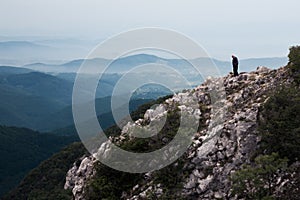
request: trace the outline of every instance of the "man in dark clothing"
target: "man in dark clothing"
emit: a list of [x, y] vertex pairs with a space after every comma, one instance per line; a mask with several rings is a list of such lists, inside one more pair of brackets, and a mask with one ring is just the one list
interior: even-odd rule
[[233, 55], [232, 56], [232, 60], [233, 70], [234, 76], [238, 76], [239, 75], [238, 72], [238, 66], [239, 62], [237, 57]]

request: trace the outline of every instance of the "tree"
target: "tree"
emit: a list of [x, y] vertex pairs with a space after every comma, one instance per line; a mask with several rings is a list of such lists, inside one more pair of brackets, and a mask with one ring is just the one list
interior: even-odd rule
[[291, 71], [291, 73], [294, 79], [297, 84], [300, 84], [300, 46], [294, 46], [290, 48], [290, 52], [288, 56], [289, 58], [289, 62], [288, 66]]
[[258, 156], [255, 160], [255, 166], [248, 165], [244, 165], [242, 169], [238, 171], [232, 176], [233, 188], [233, 193], [238, 195], [240, 197], [248, 199], [273, 199], [274, 188], [277, 186], [277, 180], [281, 173], [287, 169], [287, 164], [288, 158], [281, 159], [277, 153], [273, 153], [270, 155], [262, 155]]
[[281, 157], [286, 157], [292, 162], [300, 159], [300, 126], [299, 128], [300, 120], [300, 93], [298, 88], [289, 88], [285, 87], [283, 88], [278, 88], [275, 92], [265, 104], [260, 112], [259, 127], [259, 131], [262, 138], [262, 146], [261, 150], [269, 154], [273, 152], [278, 152]]

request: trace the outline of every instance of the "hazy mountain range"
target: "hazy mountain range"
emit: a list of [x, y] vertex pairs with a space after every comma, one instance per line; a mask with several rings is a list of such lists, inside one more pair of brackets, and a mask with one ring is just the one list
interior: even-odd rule
[[[1, 96], [0, 101], [0, 125], [4, 125], [24, 127], [42, 131], [49, 131], [64, 127], [73, 124], [72, 107], [71, 109], [72, 99], [72, 93], [75, 74], [64, 73], [56, 76], [23, 68], [0, 66], [0, 92]], [[110, 99], [114, 86], [121, 76], [118, 74], [105, 74], [102, 79], [96, 93], [96, 107], [97, 115], [100, 115], [109, 112], [111, 108], [110, 103]], [[132, 100], [138, 102], [139, 99], [153, 99], [170, 94], [170, 90], [156, 86], [151, 86], [151, 90], [148, 88], [136, 91], [133, 95]]]
[[[0, 66], [0, 91], [1, 95], [0, 102], [0, 124], [26, 127], [42, 131], [58, 129], [72, 124], [71, 103], [72, 90], [77, 71], [84, 61], [91, 68], [91, 73], [85, 75], [87, 80], [93, 76], [92, 71], [95, 67], [102, 67], [111, 62], [110, 60], [99, 58], [86, 60], [80, 59], [71, 61], [60, 65], [56, 65], [41, 63], [34, 63], [20, 67]], [[101, 105], [106, 105], [110, 99], [104, 98], [112, 95], [115, 85], [120, 79], [123, 73], [137, 66], [150, 63], [155, 64], [164, 64], [170, 66], [186, 76], [192, 84], [192, 86], [200, 84], [204, 78], [194, 72], [192, 68], [188, 62], [184, 60], [162, 58], [157, 56], [144, 54], [139, 54], [121, 58], [113, 62], [110, 67], [102, 77], [99, 83], [102, 86], [97, 88], [96, 94], [97, 102]], [[128, 88], [137, 82], [146, 80], [154, 82], [161, 79], [171, 83], [174, 91], [180, 91], [181, 89], [191, 87], [179, 81], [179, 75], [166, 71], [157, 73], [150, 70], [145, 73], [132, 73], [128, 75], [129, 79], [124, 86], [124, 93], [118, 95], [124, 95], [128, 93]], [[287, 63], [287, 58], [260, 58], [258, 59], [249, 59], [240, 61], [242, 71], [250, 71], [261, 65], [267, 66], [271, 68], [277, 68]], [[134, 99], [154, 99], [171, 93], [167, 88], [152, 85], [147, 87], [137, 90], [134, 94]], [[199, 58], [192, 61], [203, 66], [204, 72], [215, 64], [220, 70], [221, 76], [231, 71], [231, 63], [214, 59], [204, 58]], [[0, 46], [21, 45], [25, 48], [44, 49], [44, 46], [30, 44], [22, 42], [12, 43], [13, 42], [5, 43], [1, 42]], [[108, 112], [108, 109], [101, 112], [98, 109], [98, 115]]]
[[[177, 69], [182, 70], [182, 68], [190, 66], [190, 65], [187, 61], [178, 59], [168, 59], [159, 57], [154, 55], [143, 54], [139, 54], [118, 59], [112, 62], [111, 60], [101, 58], [97, 58], [85, 60], [85, 59], [72, 60], [72, 61], [57, 65], [52, 64], [40, 63], [35, 63], [22, 66], [22, 67], [39, 71], [54, 73], [67, 73], [65, 72], [73, 73], [77, 72], [81, 65], [85, 62], [85, 65], [91, 68], [90, 73], [93, 73], [93, 68], [100, 67], [104, 67], [109, 64], [109, 73], [121, 73], [129, 70], [136, 66], [151, 63], [163, 64], [168, 65]], [[270, 68], [277, 68], [286, 65], [288, 61], [286, 57], [276, 57], [272, 58], [256, 58], [250, 59], [240, 60], [240, 71], [249, 71], [254, 70], [257, 66], [266, 66]], [[231, 71], [231, 61], [223, 61], [215, 59], [205, 58], [198, 58], [192, 60], [204, 68], [209, 68], [216, 64], [222, 74]]]
[[88, 52], [99, 42], [95, 41], [89, 41], [73, 39], [58, 39], [30, 38], [26, 38], [29, 40], [23, 40], [23, 38], [0, 38], [0, 61], [1, 65], [23, 65], [32, 63], [37, 62], [58, 63], [62, 63], [75, 58], [82, 58], [89, 53]]
[[[82, 59], [73, 59], [76, 58], [85, 58], [88, 54], [100, 41], [71, 39], [40, 39], [26, 38], [29, 40], [21, 40], [17, 38], [10, 38], [15, 40], [9, 41], [8, 38], [3, 38], [0, 42], [0, 65], [5, 65], [24, 66], [28, 68], [45, 72], [76, 72], [77, 70], [84, 60]], [[130, 65], [134, 65], [146, 63], [162, 63], [169, 64], [172, 66], [183, 65], [181, 64], [187, 65], [187, 63], [176, 59], [167, 59], [155, 56], [148, 55], [144, 55], [130, 56], [119, 59], [113, 64], [116, 71], [123, 70]], [[280, 57], [278, 58], [257, 58], [241, 60], [241, 67], [242, 71], [248, 71], [259, 65], [264, 65], [273, 68], [277, 68], [286, 64], [288, 58], [284, 57]], [[212, 59], [215, 64], [220, 68], [222, 72], [230, 70], [231, 65], [230, 60], [226, 61], [216, 60], [218, 59]], [[99, 67], [110, 62], [111, 61], [103, 58], [95, 58], [87, 61], [91, 66], [95, 65]], [[198, 58], [197, 61], [204, 65], [211, 63], [209, 58]]]

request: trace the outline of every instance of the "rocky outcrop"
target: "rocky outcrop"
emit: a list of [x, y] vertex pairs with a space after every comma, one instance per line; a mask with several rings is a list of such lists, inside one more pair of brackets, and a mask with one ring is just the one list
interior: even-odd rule
[[[256, 71], [248, 73], [243, 73], [236, 77], [229, 76], [222, 78], [226, 91], [226, 98], [223, 109], [226, 109], [226, 114], [224, 122], [216, 127], [205, 129], [195, 135], [193, 144], [187, 153], [188, 157], [186, 168], [191, 172], [184, 182], [182, 190], [178, 191], [178, 195], [187, 199], [232, 199], [236, 198], [231, 193], [231, 183], [229, 177], [233, 173], [245, 163], [250, 163], [250, 159], [259, 144], [260, 140], [256, 133], [257, 125], [257, 118], [259, 109], [266, 99], [268, 92], [272, 91], [277, 86], [283, 84], [289, 84], [292, 80], [286, 76], [286, 69], [282, 68], [274, 71], [264, 67], [259, 67]], [[199, 98], [199, 103], [208, 104], [205, 101], [207, 83], [193, 89]], [[212, 130], [221, 132], [217, 136], [205, 143], [202, 142]], [[145, 190], [141, 190], [140, 194], [136, 195], [128, 199], [143, 199], [143, 195], [146, 190], [150, 193], [155, 195], [155, 191], [149, 192], [149, 187]], [[213, 113], [210, 113], [210, 119], [214, 118]], [[210, 81], [221, 81], [216, 79]], [[148, 182], [152, 182], [151, 178]]]
[[91, 156], [83, 156], [82, 158], [74, 163], [72, 168], [67, 172], [65, 186], [64, 184], [64, 189], [71, 189], [75, 200], [80, 200], [84, 199], [84, 195], [85, 195], [84, 189], [86, 185], [88, 180], [94, 176], [96, 172], [94, 168], [95, 157]]
[[[135, 127], [142, 127], [152, 122], [161, 121], [165, 117], [167, 110], [172, 109], [177, 106], [181, 110], [192, 113], [204, 122], [203, 126], [199, 131], [194, 133], [193, 143], [188, 149], [184, 167], [189, 173], [184, 180], [182, 184], [183, 188], [177, 191], [178, 195], [186, 199], [235, 199], [231, 192], [231, 183], [229, 177], [245, 163], [250, 163], [250, 159], [254, 152], [259, 146], [260, 139], [257, 135], [257, 121], [259, 109], [267, 99], [268, 93], [279, 85], [289, 85], [292, 81], [287, 75], [285, 67], [277, 70], [271, 70], [265, 67], [259, 67], [256, 71], [248, 73], [242, 73], [236, 77], [229, 75], [223, 78], [209, 79], [204, 83], [196, 88], [173, 96], [162, 104], [153, 109], [149, 109], [145, 114], [143, 119], [140, 119], [133, 123], [129, 123], [123, 127], [121, 136], [112, 139], [113, 142], [120, 143], [128, 139], [135, 138], [131, 131]], [[92, 157], [85, 157], [79, 166], [75, 164], [68, 172], [66, 180], [65, 188], [72, 189], [75, 199], [81, 199], [84, 192], [84, 186], [88, 179], [92, 178], [94, 174], [93, 165], [94, 161]], [[153, 182], [154, 177], [150, 173], [146, 173], [143, 181], [143, 185], [136, 185], [130, 192], [124, 193], [122, 198], [127, 199], [147, 199], [148, 193], [158, 199], [164, 192], [162, 184], [158, 184]], [[101, 152], [109, 155], [109, 143], [104, 143]], [[200, 107], [196, 108], [189, 103], [192, 99], [196, 99], [199, 103]], [[219, 97], [212, 97], [211, 89], [218, 90]], [[224, 92], [219, 88], [220, 82], [224, 87]], [[218, 106], [212, 107], [212, 100]]]

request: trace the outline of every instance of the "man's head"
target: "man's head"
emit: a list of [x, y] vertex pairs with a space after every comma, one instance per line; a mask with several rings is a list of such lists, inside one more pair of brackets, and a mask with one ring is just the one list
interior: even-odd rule
[[232, 55], [232, 58], [235, 58], [237, 56]]

